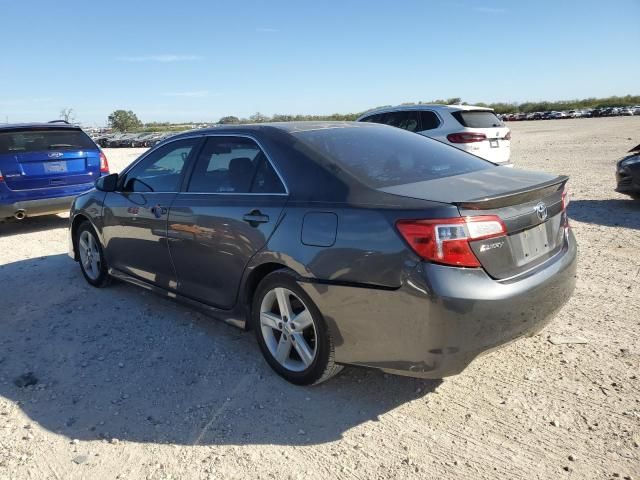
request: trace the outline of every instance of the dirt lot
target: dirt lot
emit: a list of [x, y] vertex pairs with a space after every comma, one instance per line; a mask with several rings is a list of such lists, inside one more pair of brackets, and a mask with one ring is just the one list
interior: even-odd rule
[[[120, 284], [99, 291], [87, 286], [76, 264], [66, 256], [66, 218], [40, 218], [0, 227], [0, 479], [69, 478], [105, 479], [306, 478], [387, 478], [544, 479], [640, 478], [640, 204], [614, 192], [613, 163], [622, 153], [640, 142], [640, 117], [513, 123], [513, 160], [518, 167], [570, 174], [573, 199], [570, 211], [580, 250], [578, 285], [574, 297], [540, 335], [517, 342], [476, 360], [462, 375], [435, 382], [390, 376], [374, 371], [350, 368], [328, 383], [312, 389], [291, 386], [272, 373], [261, 356], [253, 336], [132, 286]], [[140, 152], [106, 151], [114, 171], [122, 167]], [[549, 336], [580, 337], [586, 344], [553, 345]], [[15, 378], [32, 371], [39, 383], [18, 389]]]

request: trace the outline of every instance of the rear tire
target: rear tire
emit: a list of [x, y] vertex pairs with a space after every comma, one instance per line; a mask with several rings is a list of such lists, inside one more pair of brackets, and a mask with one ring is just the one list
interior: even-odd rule
[[258, 286], [252, 302], [252, 319], [257, 340], [265, 359], [274, 371], [291, 383], [298, 385], [312, 385], [321, 383], [329, 379], [341, 371], [343, 367], [334, 362], [334, 344], [320, 311], [311, 299], [290, 274], [280, 270], [267, 275]]
[[91, 224], [87, 220], [79, 226], [76, 234], [75, 243], [78, 254], [81, 271], [86, 281], [91, 285], [98, 288], [107, 286], [110, 282], [110, 278], [107, 264], [102, 246]]

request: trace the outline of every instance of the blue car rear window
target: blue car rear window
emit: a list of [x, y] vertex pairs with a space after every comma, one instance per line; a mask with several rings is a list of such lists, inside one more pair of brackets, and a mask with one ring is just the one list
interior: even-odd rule
[[24, 153], [54, 150], [61, 150], [78, 149], [82, 150], [97, 149], [96, 145], [83, 131], [76, 129], [26, 129], [20, 130], [0, 131], [0, 154]]
[[296, 138], [348, 172], [370, 187], [379, 188], [442, 178], [494, 167], [495, 165], [480, 158], [434, 140], [398, 128], [361, 123], [343, 127], [333, 127], [294, 132]]

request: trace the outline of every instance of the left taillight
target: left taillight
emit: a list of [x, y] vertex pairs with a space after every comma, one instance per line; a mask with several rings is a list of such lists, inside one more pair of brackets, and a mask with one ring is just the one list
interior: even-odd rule
[[441, 219], [417, 220], [400, 220], [395, 224], [401, 235], [409, 245], [419, 256], [428, 261], [448, 265], [463, 267], [480, 267], [481, 265], [471, 248], [470, 241], [502, 236], [506, 235], [506, 228], [503, 221], [497, 216], [460, 217]]
[[461, 132], [457, 133], [454, 133], [447, 135], [447, 140], [452, 143], [472, 143], [486, 141], [487, 137], [484, 133], [474, 132]]
[[1, 171], [0, 172], [0, 182], [1, 184], [4, 180], [4, 178]]
[[108, 162], [106, 156], [104, 152], [100, 151], [100, 172], [102, 173], [109, 174], [109, 167]]

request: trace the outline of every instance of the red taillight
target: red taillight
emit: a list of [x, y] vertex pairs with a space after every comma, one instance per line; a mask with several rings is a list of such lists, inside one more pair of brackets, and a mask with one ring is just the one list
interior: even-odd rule
[[0, 170], [0, 182], [1, 184], [4, 180], [3, 175], [2, 177], [2, 173]]
[[568, 189], [565, 184], [564, 189], [562, 193], [562, 210], [566, 210], [570, 202], [570, 197]]
[[481, 266], [470, 245], [470, 241], [502, 236], [506, 234], [506, 228], [502, 220], [497, 216], [489, 216], [463, 217], [429, 220], [399, 220], [396, 225], [402, 236], [416, 253], [426, 260], [448, 265], [467, 267], [477, 267]]
[[104, 152], [100, 151], [100, 172], [102, 173], [109, 174], [109, 167], [108, 162], [106, 156]]
[[482, 133], [470, 132], [462, 132], [458, 133], [454, 133], [447, 135], [447, 139], [452, 143], [470, 143], [479, 142], [483, 141], [487, 139], [486, 135]]
[[511, 131], [508, 131], [504, 138], [502, 139], [507, 140], [511, 140]]

